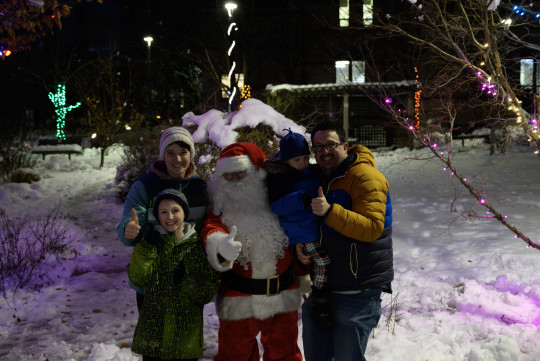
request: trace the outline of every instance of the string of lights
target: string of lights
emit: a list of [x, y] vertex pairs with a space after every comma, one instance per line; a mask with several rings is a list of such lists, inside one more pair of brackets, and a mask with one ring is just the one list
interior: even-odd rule
[[12, 54], [11, 50], [7, 49], [4, 48], [4, 46], [0, 46], [0, 58], [4, 59]]
[[66, 136], [64, 131], [65, 127], [65, 119], [68, 112], [80, 106], [82, 103], [78, 102], [74, 105], [66, 106], [66, 86], [63, 84], [58, 84], [56, 93], [49, 92], [48, 96], [55, 108], [55, 112], [57, 116], [57, 123], [56, 130], [57, 128], [56, 136], [58, 139], [65, 140]]
[[422, 91], [419, 87], [419, 76], [417, 67], [414, 67], [415, 75], [415, 80], [417, 88], [417, 89], [414, 94], [414, 118], [415, 118], [413, 126], [416, 130], [419, 130], [420, 124], [420, 111], [421, 97]]
[[[438, 145], [436, 140], [431, 138], [428, 134], [423, 134], [420, 130], [420, 120], [419, 115], [420, 107], [421, 91], [419, 88], [414, 95], [414, 119], [410, 119], [395, 106], [391, 98], [387, 98], [385, 101], [386, 106], [390, 108], [412, 133], [414, 138], [430, 149], [440, 161], [446, 165], [443, 169], [452, 177], [457, 178], [476, 200], [475, 206], [480, 205], [488, 209], [485, 215], [481, 215], [474, 211], [469, 212], [469, 217], [482, 218], [495, 218], [515, 234], [515, 238], [521, 239], [530, 247], [540, 250], [540, 239], [536, 242], [527, 237], [508, 221], [508, 217], [497, 211], [490, 203], [486, 201], [485, 197], [472, 186], [465, 177], [458, 173], [451, 163], [450, 155], [438, 150]], [[501, 97], [503, 104], [509, 104], [508, 109], [516, 113], [516, 123], [520, 123], [526, 118], [529, 126], [527, 134], [532, 141], [532, 137], [538, 137], [538, 121], [536, 117], [532, 117], [526, 113], [524, 109], [520, 106], [521, 101], [509, 95]], [[475, 74], [481, 79], [481, 91], [496, 97], [499, 93], [504, 94], [504, 89], [496, 83], [481, 69]], [[418, 70], [416, 66], [414, 69], [417, 83], [419, 81]]]
[[227, 32], [230, 41], [230, 45], [227, 53], [228, 55], [230, 67], [228, 75], [229, 85], [230, 83], [229, 102], [229, 113], [237, 108], [236, 102], [236, 98], [237, 86], [235, 70], [236, 68], [236, 51], [235, 53], [236, 42], [235, 40], [238, 29], [236, 22], [234, 23], [233, 12], [238, 6], [234, 3], [229, 2], [225, 4], [225, 8], [227, 9], [229, 18], [229, 24]]
[[[476, 218], [495, 218], [502, 224], [515, 234], [515, 238], [518, 238], [522, 240], [527, 244], [527, 248], [531, 247], [540, 250], [540, 240], [536, 241], [532, 240], [521, 232], [513, 225], [508, 221], [508, 217], [497, 211], [490, 203], [486, 201], [485, 197], [474, 188], [465, 177], [458, 173], [454, 166], [451, 164], [450, 155], [438, 150], [438, 145], [436, 141], [432, 140], [428, 134], [422, 134], [413, 124], [408, 117], [398, 117], [404, 122], [406, 126], [412, 133], [414, 138], [421, 142], [426, 147], [443, 163], [446, 165], [443, 170], [448, 173], [450, 177], [457, 178], [460, 182], [470, 193], [477, 201], [475, 205], [480, 205], [488, 209], [487, 210], [486, 215], [480, 215], [475, 212], [470, 212], [468, 216]], [[391, 102], [387, 102], [387, 106], [391, 106]], [[398, 110], [395, 114], [401, 113]]]
[[536, 12], [530, 9], [526, 8], [516, 5], [514, 5], [512, 9], [514, 13], [522, 17], [530, 17], [528, 16], [538, 19], [540, 19], [540, 12]]

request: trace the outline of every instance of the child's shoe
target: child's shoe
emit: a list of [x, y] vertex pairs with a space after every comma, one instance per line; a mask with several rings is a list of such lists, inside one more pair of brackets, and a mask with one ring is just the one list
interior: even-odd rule
[[327, 289], [323, 289], [312, 287], [312, 303], [311, 316], [315, 323], [320, 326], [326, 327], [331, 326], [332, 322], [331, 320], [329, 302], [329, 293]]

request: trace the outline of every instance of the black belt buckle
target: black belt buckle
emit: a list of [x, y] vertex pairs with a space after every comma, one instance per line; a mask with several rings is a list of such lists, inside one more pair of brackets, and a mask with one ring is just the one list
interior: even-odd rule
[[[275, 275], [267, 278], [267, 290], [266, 295], [269, 296], [273, 296], [278, 295], [280, 291], [279, 286], [280, 286], [279, 279], [279, 275]], [[272, 280], [276, 280], [276, 282], [275, 293], [272, 293], [271, 290]]]

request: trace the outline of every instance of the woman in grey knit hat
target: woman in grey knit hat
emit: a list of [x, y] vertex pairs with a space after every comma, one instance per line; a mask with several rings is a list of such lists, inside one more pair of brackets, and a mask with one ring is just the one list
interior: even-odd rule
[[[159, 223], [153, 215], [153, 208], [156, 195], [165, 189], [171, 188], [182, 192], [186, 197], [189, 204], [189, 217], [186, 221], [195, 223], [196, 230], [200, 231], [206, 210], [209, 203], [208, 198], [206, 181], [196, 175], [194, 162], [195, 154], [194, 142], [189, 130], [176, 126], [168, 128], [162, 133], [159, 150], [159, 159], [152, 163], [149, 172], [138, 179], [132, 186], [126, 198], [122, 217], [117, 228], [118, 237], [122, 243], [128, 246], [135, 246], [151, 228]], [[131, 287], [137, 291], [137, 306], [140, 311], [144, 297], [144, 290], [130, 283]]]

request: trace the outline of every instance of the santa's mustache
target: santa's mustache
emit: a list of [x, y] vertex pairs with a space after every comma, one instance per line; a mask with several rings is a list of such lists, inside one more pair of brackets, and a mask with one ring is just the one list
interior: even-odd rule
[[263, 177], [255, 172], [247, 174], [245, 178], [237, 181], [228, 181], [221, 177], [213, 180], [209, 183], [209, 190], [213, 204], [213, 210], [216, 215], [221, 213], [222, 222], [229, 227], [236, 225], [238, 230], [236, 240], [242, 243], [243, 247], [237, 261], [246, 268], [249, 262], [261, 263], [283, 257], [284, 253], [283, 249], [288, 246], [288, 239], [280, 226], [277, 216], [271, 212]]

